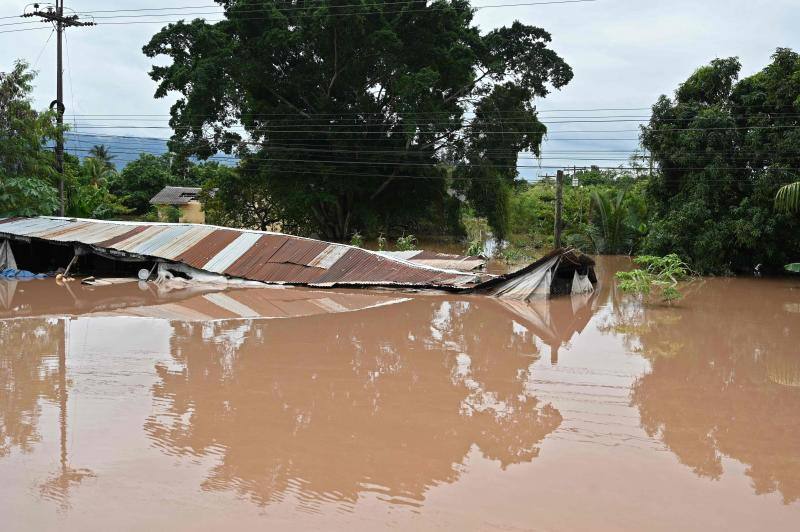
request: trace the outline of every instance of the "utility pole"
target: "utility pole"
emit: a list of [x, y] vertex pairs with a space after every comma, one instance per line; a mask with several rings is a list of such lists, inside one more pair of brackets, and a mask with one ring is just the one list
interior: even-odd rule
[[563, 170], [558, 170], [556, 174], [556, 185], [555, 208], [554, 239], [554, 248], [561, 248], [562, 217], [563, 203], [563, 186], [564, 174]]
[[59, 174], [59, 216], [65, 216], [64, 163], [63, 119], [65, 110], [63, 99], [63, 60], [62, 56], [63, 44], [63, 33], [66, 27], [77, 27], [94, 26], [95, 22], [81, 22], [77, 14], [64, 16], [64, 0], [55, 0], [55, 5], [48, 5], [41, 9], [38, 3], [33, 4], [33, 11], [24, 13], [21, 17], [38, 17], [44, 22], [50, 22], [54, 24], [57, 37], [57, 93], [56, 98], [50, 105], [51, 109], [55, 107], [56, 111], [56, 118], [58, 130], [56, 138], [55, 156], [56, 160], [56, 170]]

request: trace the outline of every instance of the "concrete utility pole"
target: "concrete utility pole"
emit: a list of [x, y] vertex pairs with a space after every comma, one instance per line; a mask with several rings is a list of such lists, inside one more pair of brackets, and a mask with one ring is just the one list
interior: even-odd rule
[[563, 170], [558, 170], [556, 174], [556, 185], [555, 208], [554, 239], [554, 248], [557, 248], [561, 247], [562, 216], [563, 204], [563, 186], [564, 174]]
[[44, 9], [40, 9], [40, 3], [33, 4], [33, 11], [24, 13], [21, 17], [38, 17], [44, 22], [50, 22], [54, 24], [57, 36], [57, 93], [56, 98], [50, 105], [51, 109], [55, 107], [58, 130], [55, 149], [56, 163], [56, 171], [60, 174], [59, 181], [59, 196], [60, 200], [59, 215], [64, 217], [65, 213], [64, 168], [64, 143], [62, 130], [65, 107], [63, 101], [63, 61], [62, 56], [63, 42], [63, 33], [66, 27], [75, 27], [94, 26], [95, 22], [81, 22], [76, 14], [64, 16], [64, 0], [56, 0], [55, 5], [47, 5]]

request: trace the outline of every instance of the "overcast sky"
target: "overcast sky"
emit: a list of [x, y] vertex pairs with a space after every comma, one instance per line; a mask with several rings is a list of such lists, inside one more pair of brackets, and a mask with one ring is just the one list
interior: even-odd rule
[[[589, 3], [504, 7], [480, 10], [475, 20], [484, 31], [518, 20], [545, 28], [553, 35], [552, 47], [574, 68], [575, 78], [568, 86], [537, 103], [551, 132], [540, 164], [527, 159], [521, 165], [559, 166], [568, 164], [611, 166], [619, 163], [601, 160], [627, 155], [604, 152], [608, 150], [633, 151], [637, 146], [637, 122], [555, 123], [596, 115], [598, 120], [637, 120], [647, 116], [647, 110], [615, 111], [560, 111], [583, 109], [649, 107], [660, 94], [670, 94], [693, 70], [716, 57], [739, 56], [746, 76], [764, 67], [777, 46], [800, 50], [800, 0], [599, 0]], [[65, 103], [70, 114], [164, 114], [163, 122], [137, 122], [141, 125], [165, 125], [171, 100], [154, 100], [154, 84], [147, 75], [151, 62], [140, 50], [160, 24], [132, 24], [128, 25], [107, 25], [67, 30], [68, 74], [65, 78]], [[39, 70], [34, 96], [37, 107], [45, 108], [55, 95], [55, 45], [53, 37], [45, 47], [50, 30], [0, 33], [0, 71], [7, 70], [16, 58], [25, 58]], [[73, 0], [66, 5], [78, 11], [195, 6], [212, 6], [211, 0]], [[170, 130], [121, 128], [96, 132], [168, 137]], [[26, 2], [15, 0], [0, 0], [0, 17], [21, 14]], [[508, 3], [527, 3], [535, 0], [472, 0], [475, 6]], [[530, 176], [552, 171], [548, 168], [523, 168], [521, 174]], [[0, 32], [27, 26], [0, 26]], [[13, 19], [0, 19], [0, 24], [18, 22]], [[175, 20], [176, 16], [164, 16], [157, 20]], [[110, 124], [109, 119], [98, 119], [95, 123]], [[585, 139], [630, 139], [626, 140], [589, 140]], [[191, 9], [196, 12], [210, 9]]]

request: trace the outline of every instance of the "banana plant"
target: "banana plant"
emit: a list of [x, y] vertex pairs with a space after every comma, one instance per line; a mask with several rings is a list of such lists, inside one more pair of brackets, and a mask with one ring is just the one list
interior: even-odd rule
[[796, 212], [800, 211], [800, 181], [788, 184], [779, 189], [775, 199], [776, 208], [791, 212]]
[[[800, 212], [800, 181], [788, 184], [779, 189], [775, 199], [776, 208], [791, 212]], [[800, 263], [792, 263], [785, 266], [785, 270], [796, 273], [800, 273]]]

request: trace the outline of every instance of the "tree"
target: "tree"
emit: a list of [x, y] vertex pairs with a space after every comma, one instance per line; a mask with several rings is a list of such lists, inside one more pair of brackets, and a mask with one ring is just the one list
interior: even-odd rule
[[[207, 158], [220, 151], [237, 153], [248, 165], [266, 168], [253, 173], [288, 219], [332, 239], [347, 240], [354, 228], [408, 226], [426, 215], [432, 203], [446, 204], [448, 167], [470, 159], [474, 164], [482, 148], [478, 136], [467, 134], [472, 126], [492, 135], [499, 130], [515, 131], [487, 148], [511, 151], [537, 148], [545, 129], [536, 120], [531, 100], [567, 83], [573, 75], [569, 66], [548, 47], [550, 36], [544, 30], [518, 23], [483, 35], [472, 22], [473, 10], [468, 0], [392, 1], [339, 5], [329, 0], [288, 6], [275, 0], [252, 2], [217, 0], [225, 12], [225, 19], [212, 25], [202, 20], [169, 24], [142, 49], [148, 57], [167, 56], [168, 64], [151, 68], [151, 76], [158, 84], [156, 98], [178, 91], [180, 97], [171, 109], [174, 132], [170, 145], [179, 155]], [[485, 164], [479, 173], [461, 176], [480, 184], [491, 167]], [[502, 198], [481, 210], [499, 212], [502, 208]], [[479, 112], [474, 121], [464, 118], [473, 105]], [[499, 176], [492, 173], [487, 179], [509, 179], [509, 170]], [[504, 165], [516, 163], [516, 155], [503, 157]], [[253, 8], [264, 14], [254, 21]], [[515, 127], [513, 123], [519, 116], [525, 119]]]
[[38, 112], [33, 109], [30, 100], [31, 85], [35, 75], [24, 61], [17, 61], [9, 73], [0, 73], [0, 216], [53, 214], [58, 205], [57, 192], [53, 184], [56, 177], [53, 164], [53, 153], [46, 148], [47, 141], [56, 137], [58, 130], [52, 112]]
[[112, 161], [116, 158], [114, 155], [111, 155], [108, 149], [105, 145], [94, 145], [89, 151], [89, 156], [94, 159], [102, 163], [107, 169], [111, 170], [115, 170], [115, 167]]
[[148, 212], [150, 199], [167, 185], [172, 184], [179, 184], [172, 174], [170, 168], [170, 154], [165, 154], [158, 156], [146, 153], [142, 153], [137, 160], [131, 161], [111, 183], [110, 191], [121, 198], [126, 206], [139, 214]]
[[108, 219], [130, 213], [131, 209], [127, 208], [120, 199], [109, 191], [109, 184], [113, 182], [117, 175], [113, 168], [108, 166], [104, 161], [93, 157], [87, 157], [81, 162], [75, 157], [67, 155], [65, 167], [67, 176], [67, 193], [68, 199], [67, 214], [71, 216], [89, 218]]
[[644, 252], [661, 256], [674, 252], [687, 259], [692, 268], [702, 273], [720, 273], [752, 270], [759, 262], [767, 269], [779, 270], [800, 246], [800, 220], [774, 208], [774, 198], [780, 187], [796, 180], [800, 161], [800, 87], [796, 80], [800, 75], [800, 56], [788, 49], [777, 49], [770, 65], [754, 75], [739, 81], [740, 64], [736, 58], [718, 59], [699, 69], [678, 88], [673, 99], [662, 96], [654, 106], [650, 123], [643, 129], [642, 143], [653, 155], [659, 171], [649, 180], [647, 200], [653, 214]]
[[[283, 216], [270, 195], [268, 186], [264, 186], [264, 175], [247, 173], [245, 169], [236, 169], [223, 166], [216, 163], [206, 163], [205, 168], [206, 177], [203, 181], [202, 200], [208, 223], [235, 227], [267, 230], [273, 225], [284, 221]], [[256, 172], [267, 169], [255, 168]]]
[[642, 234], [643, 212], [629, 196], [628, 190], [622, 189], [595, 189], [591, 191], [592, 211], [592, 219], [587, 232], [596, 253], [603, 254], [630, 254], [633, 250]]

